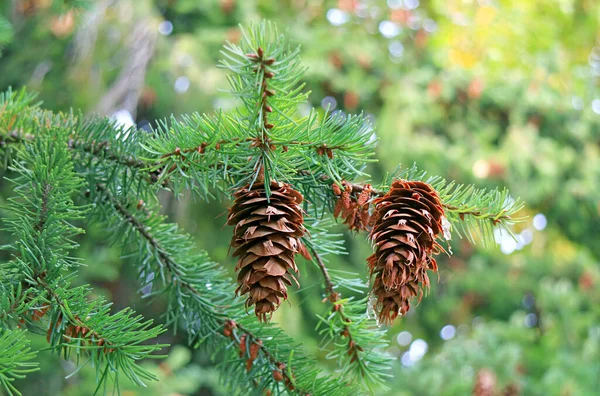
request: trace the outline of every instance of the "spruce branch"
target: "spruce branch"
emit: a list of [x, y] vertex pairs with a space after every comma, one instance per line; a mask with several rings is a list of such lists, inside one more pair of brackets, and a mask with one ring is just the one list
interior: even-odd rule
[[[208, 259], [208, 255], [204, 252], [193, 253], [193, 245], [189, 236], [178, 232], [176, 226], [164, 222], [164, 217], [156, 215], [152, 203], [147, 203], [146, 211], [140, 212], [138, 203], [119, 197], [116, 191], [111, 191], [107, 185], [96, 184], [97, 195], [91, 197], [98, 204], [93, 216], [113, 230], [114, 241], [120, 243], [127, 256], [134, 254], [141, 265], [140, 272], [143, 290], [150, 289], [145, 293], [148, 297], [164, 293], [169, 296], [169, 305], [167, 313], [167, 324], [176, 326], [179, 319], [183, 321], [184, 327], [190, 336], [191, 343], [206, 336], [220, 327], [226, 318], [218, 309], [226, 295], [217, 284], [219, 277], [225, 276], [222, 270], [213, 262]], [[206, 280], [199, 279], [203, 274]]]
[[184, 189], [189, 189], [200, 195], [204, 199], [214, 198], [213, 191], [224, 190], [223, 183], [232, 181], [232, 173], [236, 174], [247, 168], [248, 164], [247, 158], [251, 156], [250, 141], [242, 132], [231, 117], [222, 114], [211, 116], [194, 114], [190, 116], [183, 116], [181, 121], [171, 118], [169, 122], [161, 121], [155, 130], [153, 138], [141, 144], [146, 153], [142, 155], [147, 164], [149, 171], [156, 175], [160, 183], [173, 185], [176, 194]]
[[[240, 302], [231, 300], [231, 291], [235, 287], [224, 273], [203, 252], [192, 254], [193, 245], [188, 237], [175, 232], [173, 226], [162, 223], [164, 219], [153, 214], [152, 208], [141, 216], [134, 202], [127, 203], [107, 186], [99, 186], [95, 197], [94, 192], [90, 192], [90, 199], [97, 203], [97, 210], [93, 215], [109, 227], [120, 242], [130, 246], [126, 250], [128, 256], [133, 254], [142, 265], [140, 273], [144, 291], [149, 286], [154, 290], [146, 292], [148, 297], [166, 293], [170, 302], [167, 312], [167, 322], [172, 325], [182, 324], [190, 338], [190, 344], [198, 346], [209, 344], [229, 355], [230, 359], [224, 369], [233, 371], [232, 376], [225, 376], [235, 388], [245, 388], [248, 383], [259, 389], [270, 389], [274, 392], [281, 392], [280, 381], [291, 394], [315, 394], [319, 388], [337, 394], [345, 394], [351, 387], [336, 391], [335, 381], [320, 378], [318, 386], [313, 383], [317, 372], [310, 368], [315, 363], [307, 363], [294, 342], [288, 339], [278, 330], [269, 326], [259, 326], [246, 315]], [[155, 284], [159, 280], [163, 283], [162, 287]], [[235, 350], [231, 349], [231, 342], [235, 344]], [[156, 273], [160, 275], [147, 276]]]
[[89, 362], [104, 373], [98, 376], [98, 390], [112, 375], [118, 392], [118, 374], [122, 373], [136, 383], [143, 385], [142, 379], [155, 379], [151, 374], [137, 365], [137, 361], [160, 349], [163, 345], [139, 345], [145, 341], [154, 338], [163, 331], [160, 327], [151, 327], [152, 321], [142, 322], [140, 316], [134, 317], [128, 309], [110, 315], [110, 305], [99, 299], [89, 300], [90, 290], [85, 287], [70, 287], [70, 281], [79, 262], [68, 255], [78, 245], [71, 239], [82, 231], [70, 223], [82, 218], [84, 208], [76, 207], [70, 197], [82, 186], [82, 180], [75, 175], [67, 142], [66, 129], [51, 128], [27, 145], [19, 147], [17, 159], [11, 167], [18, 176], [13, 180], [17, 196], [9, 199], [11, 217], [5, 220], [16, 241], [7, 247], [17, 252], [11, 262], [2, 265], [3, 282], [2, 289], [14, 292], [14, 296], [3, 300], [2, 327], [17, 316], [20, 325], [26, 323], [36, 329], [48, 325], [48, 340], [53, 350], [62, 354], [67, 358], [73, 353], [78, 357], [88, 358], [79, 367]]
[[[338, 255], [347, 254], [341, 239], [343, 235], [332, 233], [331, 229], [333, 222], [331, 218], [317, 220], [313, 219], [306, 224], [311, 236], [303, 239], [310, 251], [313, 261], [319, 269], [323, 277], [324, 287], [326, 293], [323, 302], [329, 302], [331, 307], [327, 316], [319, 316], [319, 323], [317, 327], [323, 339], [323, 348], [332, 348], [327, 357], [338, 360], [342, 371], [342, 378], [349, 375], [356, 379], [355, 373], [363, 381], [363, 385], [369, 387], [374, 384], [382, 384], [389, 374], [393, 360], [383, 352], [387, 346], [385, 339], [386, 330], [379, 327], [377, 323], [368, 315], [367, 299], [343, 298], [339, 290], [344, 289], [360, 294], [365, 294], [366, 285], [359, 279], [357, 274], [344, 271], [334, 271], [327, 268], [326, 257], [331, 254]], [[379, 337], [372, 337], [375, 333]]]
[[109, 378], [113, 377], [115, 390], [119, 393], [119, 375], [124, 375], [139, 386], [145, 387], [144, 381], [157, 380], [154, 375], [137, 364], [139, 360], [146, 358], [162, 358], [154, 353], [167, 346], [166, 344], [145, 344], [148, 340], [152, 340], [166, 330], [160, 327], [152, 327], [153, 320], [145, 320], [128, 308], [111, 314], [111, 305], [100, 298], [90, 300], [91, 290], [84, 286], [71, 288], [57, 284], [51, 285], [40, 279], [39, 283], [47, 294], [52, 307], [47, 334], [47, 339], [53, 349], [67, 358], [74, 354], [78, 362], [83, 359], [77, 370], [89, 363], [96, 368], [98, 381], [96, 393], [103, 387], [105, 393]]
[[[299, 66], [298, 49], [291, 51], [285, 48], [285, 40], [270, 23], [263, 23], [246, 31], [242, 30], [243, 39], [240, 47], [228, 43], [222, 53], [224, 57], [220, 66], [230, 70], [229, 81], [232, 88], [232, 94], [242, 100], [248, 115], [240, 120], [248, 127], [247, 131], [252, 138], [251, 148], [257, 148], [260, 152], [253, 158], [254, 166], [249, 178], [251, 186], [258, 177], [264, 180], [273, 180], [277, 174], [277, 155], [273, 152], [276, 148], [272, 141], [279, 131], [293, 126], [297, 123], [292, 119], [295, 106], [305, 100], [306, 95], [301, 93], [302, 86], [300, 79], [302, 72]], [[265, 190], [270, 196], [270, 184], [265, 182]], [[274, 39], [280, 41], [276, 46]]]
[[[507, 189], [499, 190], [480, 189], [472, 185], [465, 185], [449, 182], [438, 176], [427, 176], [427, 172], [419, 171], [413, 164], [413, 167], [388, 175], [382, 183], [375, 187], [370, 184], [351, 182], [343, 179], [340, 185], [356, 197], [368, 188], [369, 193], [374, 196], [383, 196], [390, 187], [392, 180], [399, 179], [428, 182], [440, 195], [446, 217], [459, 237], [465, 236], [470, 242], [475, 243], [477, 239], [481, 239], [484, 245], [494, 240], [493, 235], [493, 229], [500, 228], [511, 234], [510, 225], [520, 222], [525, 218], [515, 216], [523, 208], [524, 203], [518, 199], [513, 199]], [[330, 176], [322, 174], [318, 180], [323, 187], [322, 199], [327, 203], [330, 208], [334, 206], [332, 199], [334, 195], [327, 191], [335, 184]], [[315, 177], [311, 172], [299, 169], [298, 174], [304, 177]]]
[[39, 370], [37, 362], [31, 362], [37, 357], [37, 352], [31, 350], [30, 343], [25, 334], [26, 332], [22, 330], [9, 330], [0, 328], [0, 349], [2, 352], [0, 355], [0, 385], [6, 391], [8, 395], [22, 395], [13, 384], [15, 380], [25, 378], [26, 374]]
[[[314, 360], [299, 353], [300, 347], [273, 325], [260, 325], [245, 313], [241, 302], [231, 296], [234, 286], [222, 267], [196, 248], [190, 237], [161, 216], [156, 191], [171, 188], [176, 194], [188, 188], [205, 199], [213, 198], [215, 192], [228, 194], [261, 178], [289, 182], [304, 195], [307, 213], [322, 220], [326, 210], [335, 211], [335, 186], [347, 188], [354, 199], [369, 194], [382, 197], [389, 188], [390, 179], [374, 187], [358, 182], [369, 178], [364, 168], [373, 158], [375, 141], [371, 126], [365, 116], [316, 115], [314, 111], [304, 118], [297, 115], [298, 105], [306, 101], [298, 49], [291, 49], [273, 25], [264, 22], [244, 32], [241, 45], [227, 44], [221, 66], [228, 70], [232, 93], [243, 106], [228, 113], [185, 116], [160, 123], [152, 133], [119, 127], [103, 118], [84, 120], [80, 115], [51, 113], [40, 110], [25, 93], [15, 94], [10, 92], [0, 97], [0, 153], [8, 163], [12, 151], [26, 152], [31, 147], [50, 143], [52, 134], [60, 131], [60, 156], [40, 152], [39, 157], [58, 158], [69, 166], [70, 180], [84, 178], [88, 189], [83, 195], [91, 205], [90, 220], [104, 224], [114, 242], [122, 246], [125, 256], [137, 265], [144, 297], [167, 296], [166, 323], [186, 330], [191, 345], [198, 347], [209, 344], [226, 359], [222, 368], [225, 380], [234, 388], [251, 392], [341, 395], [360, 391], [344, 382], [364, 377], [367, 384], [383, 382], [391, 363], [385, 352], [384, 333], [366, 311], [367, 299], [341, 298], [340, 287], [365, 294], [366, 285], [352, 274], [327, 269], [324, 256], [343, 253], [343, 242], [322, 231], [304, 239], [322, 276], [331, 308], [327, 316], [320, 317], [318, 329], [331, 358], [338, 359], [343, 374], [338, 378], [320, 376]], [[69, 200], [52, 200], [58, 194], [67, 197], [86, 188], [80, 181], [62, 190], [30, 170], [43, 169], [38, 161], [33, 165], [17, 160], [13, 169], [36, 178], [20, 191], [21, 199], [10, 202], [23, 219], [9, 219], [19, 239], [19, 253], [12, 262], [0, 265], [2, 290], [11, 290], [11, 297], [1, 300], [0, 329], [10, 329], [18, 323], [31, 326], [49, 323], [51, 345], [64, 353], [84, 354], [98, 367], [107, 367], [99, 372], [100, 387], [115, 366], [135, 380], [151, 378], [135, 364], [138, 357], [148, 356], [160, 346], [132, 350], [141, 341], [158, 335], [160, 331], [126, 312], [109, 315], [109, 305], [102, 301], [89, 302], [87, 288], [71, 288], [69, 281], [78, 262], [66, 254], [76, 246], [71, 239], [78, 231], [68, 223], [82, 214]], [[505, 192], [491, 192], [427, 177], [413, 168], [392, 177], [427, 181], [440, 193], [449, 222], [471, 240], [480, 232], [488, 240], [493, 227], [508, 227], [520, 205]], [[112, 360], [117, 356], [130, 356], [123, 367]], [[324, 227], [314, 222], [316, 231]]]
[[[438, 192], [444, 208], [445, 215], [456, 234], [460, 237], [465, 237], [474, 244], [478, 238], [485, 245], [494, 241], [493, 230], [498, 228], [507, 232], [512, 235], [510, 228], [512, 224], [524, 221], [524, 217], [516, 217], [517, 213], [523, 208], [524, 204], [520, 199], [514, 199], [506, 188], [501, 190], [497, 189], [490, 190], [477, 188], [473, 185], [466, 185], [449, 182], [438, 176], [427, 176], [427, 172], [418, 170], [415, 165], [400, 172], [396, 172], [396, 176], [388, 176], [379, 189], [387, 190], [393, 178], [401, 178], [407, 180], [423, 181], [429, 184]], [[445, 235], [447, 240], [450, 235]]]
[[[336, 291], [335, 283], [318, 251], [311, 243], [309, 247], [312, 256], [323, 276], [326, 293], [324, 301], [328, 301], [331, 305], [331, 309], [327, 317], [319, 316], [320, 321], [317, 327], [321, 335], [326, 337], [325, 347], [332, 342], [334, 350], [329, 353], [328, 357], [339, 359], [342, 370], [342, 378], [353, 373], [358, 374], [366, 386], [373, 384], [381, 385], [390, 374], [392, 359], [383, 352], [387, 344], [384, 337], [385, 329], [378, 329], [373, 322], [366, 317], [366, 300], [356, 301], [351, 298], [342, 299], [341, 294]], [[354, 281], [353, 289], [357, 287], [364, 288], [360, 281]], [[373, 338], [374, 332], [379, 337]]]

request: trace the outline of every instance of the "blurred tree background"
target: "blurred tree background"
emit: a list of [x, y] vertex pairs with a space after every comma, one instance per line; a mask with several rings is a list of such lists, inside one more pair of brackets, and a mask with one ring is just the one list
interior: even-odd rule
[[[313, 106], [340, 113], [368, 113], [377, 127], [379, 160], [370, 171], [378, 179], [398, 165], [409, 166], [414, 162], [430, 173], [483, 187], [504, 186], [527, 203], [523, 213], [529, 220], [514, 227], [515, 238], [496, 234], [497, 246], [474, 246], [454, 237], [451, 256], [439, 258], [440, 275], [429, 296], [389, 329], [389, 353], [398, 359], [387, 389], [374, 390], [381, 395], [465, 395], [484, 385], [506, 395], [593, 395], [600, 385], [600, 97], [600, 6], [596, 0], [201, 0], [101, 0], [95, 1], [3, 0], [0, 18], [0, 90], [28, 86], [51, 111], [77, 108], [114, 117], [122, 123], [148, 129], [162, 117], [235, 106], [220, 90], [228, 87], [222, 70], [215, 68], [224, 40], [239, 41], [238, 24], [267, 19], [277, 22], [302, 49], [302, 60], [309, 68], [305, 78]], [[131, 306], [147, 317], [160, 318], [163, 302], [140, 303], [136, 288], [136, 267], [104, 242], [103, 230], [88, 229], [79, 251], [89, 264], [79, 282], [90, 283], [119, 307]], [[184, 335], [165, 334], [163, 341], [172, 343], [168, 359], [146, 363], [162, 379], [143, 390], [131, 387], [127, 395], [223, 395], [216, 369], [204, 351], [187, 349]], [[320, 274], [309, 264], [303, 264], [300, 290], [272, 318], [309, 351], [320, 356], [323, 371], [334, 371], [336, 366], [319, 347], [315, 313], [323, 313]], [[234, 263], [227, 253], [230, 230], [223, 230], [225, 205], [164, 196], [170, 216], [185, 228], [210, 255], [233, 271]], [[56, 356], [41, 353], [41, 369], [17, 387], [26, 395], [90, 395], [94, 389], [94, 369], [88, 368], [65, 380], [73, 368]], [[344, 234], [350, 255], [331, 259], [330, 267], [366, 275], [365, 260], [371, 250], [363, 235]], [[9, 196], [5, 181], [0, 181], [0, 204]], [[43, 349], [45, 342], [42, 337], [33, 344]]]

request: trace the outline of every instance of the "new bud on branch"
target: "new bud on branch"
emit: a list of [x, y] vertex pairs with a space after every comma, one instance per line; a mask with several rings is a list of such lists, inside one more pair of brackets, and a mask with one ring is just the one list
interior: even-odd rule
[[442, 220], [444, 213], [439, 195], [430, 185], [422, 182], [397, 180], [392, 185], [390, 191], [383, 196], [374, 200], [373, 227], [370, 233], [370, 238], [374, 244], [375, 252], [367, 260], [369, 269], [373, 282], [373, 293], [376, 298], [375, 309], [379, 316], [379, 320], [384, 323], [391, 323], [399, 314], [403, 315], [410, 309], [410, 301], [415, 297], [422, 298], [423, 289], [429, 287], [428, 270], [437, 271], [436, 260], [431, 256], [441, 251], [441, 246], [435, 240], [442, 231]]

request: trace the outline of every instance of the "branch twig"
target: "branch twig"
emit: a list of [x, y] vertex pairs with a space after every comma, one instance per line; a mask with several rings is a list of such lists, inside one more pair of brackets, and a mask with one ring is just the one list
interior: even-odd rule
[[[340, 318], [343, 324], [343, 329], [340, 335], [348, 338], [348, 354], [352, 356], [351, 361], [358, 360], [360, 351], [364, 349], [356, 343], [349, 328], [348, 324], [353, 322], [345, 313], [343, 305], [338, 303], [340, 300], [340, 294], [335, 291], [335, 286], [332, 281], [328, 271], [322, 259], [314, 247], [310, 246], [311, 254], [314, 258], [324, 277], [325, 288], [328, 294], [328, 299], [332, 305], [332, 311], [336, 313]], [[359, 365], [362, 374], [364, 375], [364, 371], [362, 365]]]

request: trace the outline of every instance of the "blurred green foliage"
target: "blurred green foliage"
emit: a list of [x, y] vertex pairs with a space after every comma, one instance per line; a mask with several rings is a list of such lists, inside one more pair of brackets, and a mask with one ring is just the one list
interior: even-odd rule
[[[266, 18], [278, 23], [302, 48], [303, 62], [309, 67], [306, 78], [313, 106], [350, 113], [367, 112], [375, 121], [380, 142], [372, 174], [377, 178], [401, 164], [406, 166], [414, 163], [434, 174], [483, 187], [505, 186], [527, 203], [524, 213], [530, 220], [515, 227], [516, 241], [498, 234], [499, 245], [484, 249], [461, 240], [452, 240], [453, 255], [439, 258], [440, 275], [430, 294], [387, 333], [393, 340], [388, 352], [398, 358], [388, 389], [377, 392], [392, 395], [462, 395], [471, 392], [478, 371], [485, 368], [495, 373], [498, 391], [511, 383], [526, 395], [592, 395], [600, 384], [600, 204], [600, 94], [597, 88], [600, 71], [600, 49], [597, 37], [600, 7], [595, 0], [466, 1], [412, 0], [365, 1], [271, 0], [147, 0], [95, 1], [74, 9], [50, 0], [20, 0], [2, 3], [0, 19], [0, 89], [25, 86], [39, 92], [46, 108], [57, 110], [80, 108], [92, 113], [118, 80], [121, 72], [132, 60], [137, 23], [149, 28], [156, 40], [137, 101], [128, 110], [140, 127], [147, 128], [158, 118], [233, 106], [219, 90], [227, 87], [223, 72], [215, 67], [224, 40], [239, 41], [237, 25]], [[135, 267], [104, 242], [102, 231], [91, 229], [78, 249], [90, 265], [82, 271], [81, 283], [90, 282], [119, 308], [131, 306], [148, 317], [160, 317], [164, 302], [142, 303], [136, 293]], [[217, 372], [205, 352], [187, 350], [184, 336], [166, 334], [163, 341], [175, 344], [165, 362], [148, 362], [146, 366], [162, 380], [144, 391], [131, 387], [126, 394], [163, 395], [173, 394], [221, 395]], [[301, 289], [273, 317], [288, 333], [303, 343], [306, 350], [321, 357], [324, 371], [335, 371], [335, 362], [326, 360], [315, 331], [316, 315], [324, 313], [320, 274], [310, 265], [302, 266]], [[187, 229], [214, 259], [233, 269], [227, 251], [230, 230], [223, 229], [225, 204], [195, 202], [186, 196], [179, 200], [164, 196], [169, 215]], [[94, 387], [93, 370], [84, 370], [65, 381], [70, 365], [42, 352], [41, 371], [19, 385], [24, 394], [90, 395]], [[364, 260], [371, 251], [363, 235], [345, 235], [349, 256], [330, 258], [331, 268], [365, 273]], [[0, 182], [2, 203], [12, 193]], [[33, 346], [44, 349], [44, 339], [34, 337]]]

